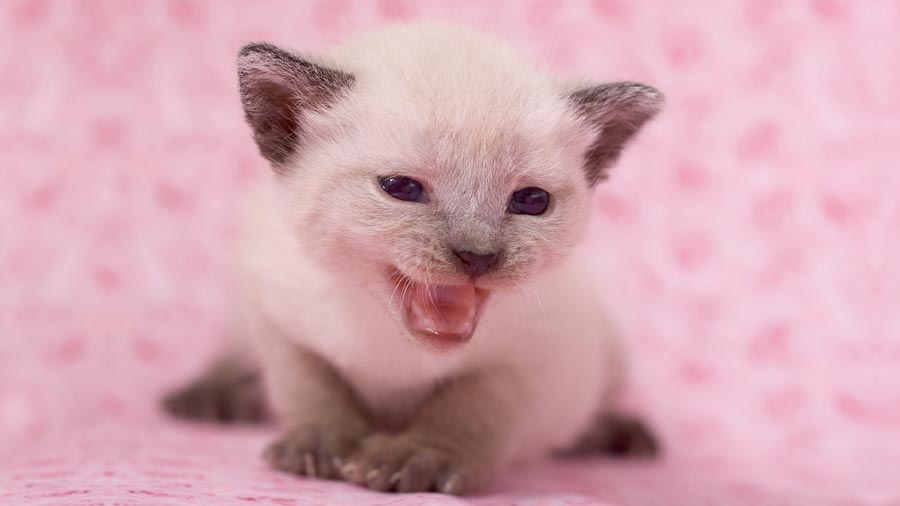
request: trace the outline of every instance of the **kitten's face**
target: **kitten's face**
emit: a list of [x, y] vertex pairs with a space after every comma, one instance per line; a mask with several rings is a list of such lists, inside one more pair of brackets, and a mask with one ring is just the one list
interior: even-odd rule
[[[376, 76], [363, 79], [336, 71], [332, 82], [344, 82], [324, 108], [319, 106], [285, 131], [296, 137], [280, 145], [264, 145], [265, 137], [282, 127], [283, 117], [260, 124], [255, 120], [244, 88], [245, 107], [262, 149], [279, 171], [288, 216], [304, 247], [326, 267], [348, 274], [348, 279], [367, 285], [407, 334], [434, 349], [445, 349], [469, 341], [491, 299], [513, 289], [560, 261], [579, 240], [588, 216], [591, 186], [598, 178], [585, 171], [586, 157], [598, 151], [597, 132], [569, 96], [540, 79], [520, 79], [513, 85], [484, 77], [447, 86], [445, 81], [430, 82], [427, 76], [413, 82], [394, 83]], [[283, 131], [275, 140], [285, 141]], [[299, 66], [289, 72], [304, 72]]]
[[528, 116], [537, 120], [538, 129], [507, 112], [484, 111], [453, 127], [422, 119], [421, 111], [381, 99], [367, 112], [348, 98], [355, 122], [339, 136], [310, 148], [303, 171], [294, 172], [288, 193], [313, 204], [303, 207], [295, 221], [304, 241], [319, 259], [340, 270], [364, 270], [359, 279], [375, 280], [376, 295], [412, 335], [462, 342], [473, 334], [478, 317], [491, 293], [510, 290], [560, 260], [579, 239], [587, 217], [590, 190], [582, 169], [582, 155], [589, 139], [560, 101], [549, 108], [538, 103]]

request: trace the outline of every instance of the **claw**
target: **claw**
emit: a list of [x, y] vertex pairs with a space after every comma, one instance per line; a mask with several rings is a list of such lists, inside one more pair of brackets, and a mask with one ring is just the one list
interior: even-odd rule
[[454, 473], [444, 482], [440, 488], [440, 492], [445, 494], [452, 495], [459, 495], [462, 490], [462, 479], [459, 474]]
[[315, 461], [313, 455], [309, 453], [305, 453], [303, 458], [306, 475], [309, 477], [316, 478], [317, 476]]

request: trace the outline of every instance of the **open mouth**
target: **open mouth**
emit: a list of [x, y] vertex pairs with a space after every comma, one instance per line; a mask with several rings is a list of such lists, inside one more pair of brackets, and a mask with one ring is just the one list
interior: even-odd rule
[[402, 314], [406, 328], [413, 335], [431, 345], [446, 346], [462, 344], [470, 340], [477, 326], [488, 291], [477, 287], [471, 282], [459, 285], [429, 284], [417, 282], [392, 269], [391, 278], [397, 285], [397, 289], [401, 294]]

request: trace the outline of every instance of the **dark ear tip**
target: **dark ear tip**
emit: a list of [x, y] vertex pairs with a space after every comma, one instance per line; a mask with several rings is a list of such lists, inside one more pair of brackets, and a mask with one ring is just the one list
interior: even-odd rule
[[667, 101], [665, 94], [655, 88], [648, 87], [648, 97], [653, 107], [654, 114], [660, 112], [664, 108]]
[[628, 82], [622, 84], [635, 88], [642, 99], [647, 109], [654, 114], [662, 110], [666, 101], [665, 95], [658, 89], [642, 83], [636, 82]]
[[238, 51], [238, 60], [240, 61], [256, 55], [270, 55], [275, 54], [282, 55], [287, 53], [280, 48], [268, 42], [253, 42], [245, 45]]
[[639, 82], [629, 81], [617, 81], [579, 89], [570, 95], [576, 106], [583, 108], [589, 108], [593, 105], [602, 105], [617, 108], [621, 108], [632, 113], [642, 114], [651, 117], [661, 111], [666, 100], [664, 94], [656, 88]]
[[666, 95], [659, 90], [655, 88], [650, 86], [644, 85], [646, 87], [647, 95], [651, 102], [661, 107], [666, 103]]

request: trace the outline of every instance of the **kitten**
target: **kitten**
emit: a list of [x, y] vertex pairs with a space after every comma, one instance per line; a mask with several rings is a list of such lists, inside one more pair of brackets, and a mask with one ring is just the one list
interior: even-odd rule
[[283, 426], [283, 434], [264, 454], [273, 467], [313, 477], [344, 479], [379, 491], [461, 493], [483, 483], [502, 463], [555, 451], [645, 453], [655, 450], [653, 439], [638, 422], [611, 411], [611, 400], [622, 381], [622, 360], [616, 336], [600, 309], [590, 250], [581, 243], [591, 207], [591, 188], [604, 179], [626, 143], [662, 107], [662, 94], [650, 87], [629, 81], [585, 86], [561, 84], [486, 35], [444, 27], [410, 25], [392, 27], [357, 39], [327, 57], [304, 56], [263, 43], [243, 47], [238, 58], [241, 99], [257, 145], [274, 170], [249, 199], [238, 247], [239, 305], [236, 333], [243, 345], [216, 363], [205, 377], [167, 399], [169, 410], [185, 416], [229, 420], [260, 420], [270, 405]]

